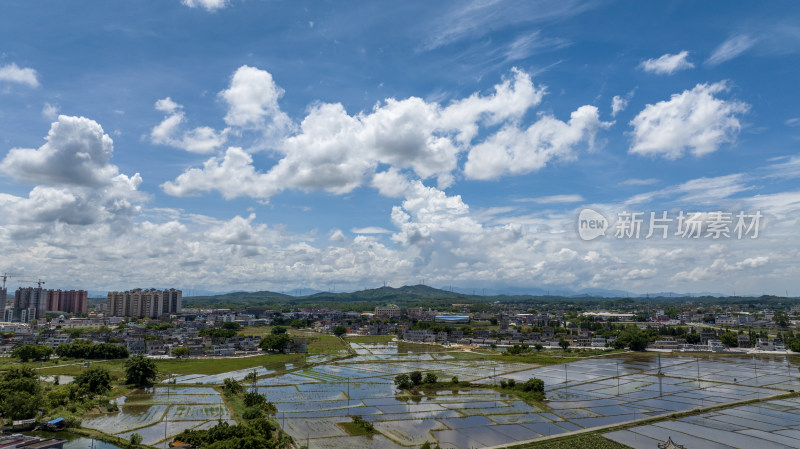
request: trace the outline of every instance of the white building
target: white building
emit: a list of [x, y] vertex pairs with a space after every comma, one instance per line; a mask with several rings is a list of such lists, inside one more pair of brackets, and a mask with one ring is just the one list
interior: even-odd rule
[[122, 292], [109, 292], [107, 296], [107, 310], [109, 316], [125, 317], [152, 318], [160, 318], [163, 316], [180, 313], [182, 309], [182, 291], [174, 289], [159, 290], [151, 289], [146, 290], [138, 289]]

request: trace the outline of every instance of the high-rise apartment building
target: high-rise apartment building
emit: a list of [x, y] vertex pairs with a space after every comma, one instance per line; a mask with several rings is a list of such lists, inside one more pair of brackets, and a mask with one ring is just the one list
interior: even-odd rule
[[87, 313], [88, 293], [84, 290], [54, 290], [50, 289], [45, 292], [46, 300], [46, 311], [60, 311], [70, 313]]
[[144, 318], [158, 318], [172, 314], [181, 312], [182, 308], [182, 291], [174, 289], [157, 290], [153, 289], [135, 289], [130, 291], [120, 292], [109, 292], [107, 298], [107, 314], [111, 316], [126, 316]]
[[21, 287], [16, 290], [13, 306], [13, 321], [20, 321], [25, 322], [45, 316], [46, 306], [46, 296], [43, 288], [39, 287]]
[[0, 288], [0, 320], [4, 320], [5, 316], [4, 317], [4, 312], [6, 308], [7, 302], [7, 289], [5, 288]]

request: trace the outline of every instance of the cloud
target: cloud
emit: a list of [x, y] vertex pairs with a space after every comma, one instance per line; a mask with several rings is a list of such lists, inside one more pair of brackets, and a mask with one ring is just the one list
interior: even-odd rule
[[800, 156], [791, 156], [787, 161], [772, 164], [767, 167], [766, 168], [769, 177], [778, 178], [788, 178], [786, 179], [800, 177]]
[[37, 87], [40, 85], [38, 79], [36, 70], [29, 68], [20, 68], [16, 63], [11, 63], [0, 67], [0, 82], [5, 82], [23, 84], [27, 85], [30, 87]]
[[277, 101], [284, 95], [284, 90], [277, 86], [269, 72], [248, 66], [242, 66], [233, 74], [229, 88], [218, 94], [228, 104], [228, 111], [224, 119], [228, 125], [248, 129], [259, 129], [266, 130], [272, 133], [282, 133], [290, 127], [291, 122], [287, 115], [281, 111]]
[[44, 145], [37, 149], [12, 149], [0, 163], [0, 171], [23, 183], [29, 183], [49, 185], [67, 184], [99, 187], [109, 185], [118, 172], [117, 167], [109, 163], [113, 150], [113, 142], [98, 123], [87, 118], [62, 115], [52, 124]]
[[224, 144], [227, 139], [228, 129], [218, 132], [212, 128], [204, 126], [195, 128], [184, 132], [179, 137], [181, 125], [185, 122], [185, 115], [181, 106], [175, 102], [169, 97], [156, 101], [155, 109], [167, 113], [163, 121], [154, 127], [151, 132], [150, 137], [153, 143], [175, 147], [191, 152], [203, 154], [211, 153]]
[[191, 8], [201, 7], [207, 10], [207, 11], [214, 12], [220, 9], [222, 9], [228, 6], [228, 0], [182, 0], [182, 4], [183, 4]]
[[401, 206], [394, 206], [391, 214], [392, 222], [400, 230], [391, 237], [402, 245], [416, 245], [427, 242], [432, 242], [439, 234], [466, 233], [472, 233], [481, 231], [481, 225], [469, 216], [469, 208], [463, 201], [460, 195], [448, 196], [442, 191], [438, 189], [424, 186], [421, 182], [417, 181], [413, 184]]
[[368, 227], [355, 228], [351, 228], [351, 232], [355, 234], [390, 234], [393, 232], [382, 227], [372, 226], [366, 226]]
[[612, 99], [612, 117], [616, 116], [620, 112], [627, 108], [628, 100], [622, 97], [618, 96], [614, 96]]
[[268, 176], [262, 173], [257, 173], [252, 164], [252, 157], [239, 147], [229, 147], [223, 157], [214, 157], [206, 161], [202, 169], [193, 168], [186, 171], [173, 181], [164, 182], [161, 186], [165, 193], [175, 196], [186, 196], [195, 195], [201, 192], [217, 190], [227, 199], [243, 196], [248, 196], [258, 198], [268, 198], [280, 190]]
[[736, 35], [729, 38], [716, 48], [710, 57], [704, 63], [711, 66], [715, 66], [732, 59], [740, 55], [755, 45], [757, 40], [747, 35]]
[[646, 178], [642, 179], [638, 178], [633, 178], [624, 181], [620, 183], [620, 185], [633, 186], [642, 186], [655, 184], [661, 181], [656, 178]]
[[130, 225], [131, 220], [139, 214], [145, 197], [137, 191], [143, 180], [138, 173], [130, 177], [119, 173], [118, 168], [109, 162], [113, 151], [113, 142], [98, 123], [86, 118], [61, 115], [51, 126], [46, 143], [37, 149], [12, 149], [0, 163], [0, 171], [23, 183], [35, 185], [26, 198], [6, 194], [0, 202], [5, 211], [7, 229], [14, 238], [24, 238], [52, 231], [56, 226], [69, 225], [84, 226], [100, 222], [115, 229]]
[[564, 122], [550, 116], [544, 116], [526, 129], [521, 129], [515, 126], [506, 126], [470, 150], [464, 170], [465, 175], [471, 179], [495, 179], [507, 174], [516, 175], [528, 173], [542, 168], [552, 160], [568, 160], [575, 157], [574, 150], [577, 145], [585, 141], [591, 149], [597, 131], [608, 127], [612, 123], [600, 121], [597, 107], [585, 105], [572, 112], [569, 122]]
[[344, 234], [341, 229], [332, 229], [329, 234], [329, 236], [328, 240], [332, 242], [343, 242], [347, 240], [346, 236]]
[[510, 25], [525, 23], [539, 23], [562, 19], [580, 14], [596, 6], [590, 2], [582, 2], [571, 0], [553, 3], [544, 2], [532, 4], [522, 8], [508, 1], [500, 0], [474, 0], [466, 4], [460, 4], [453, 8], [442, 16], [435, 18], [435, 26], [428, 26], [426, 31], [434, 30], [424, 40], [422, 46], [423, 50], [432, 50], [464, 40], [474, 40], [494, 31], [506, 28]]
[[[246, 166], [235, 166], [236, 172], [246, 171], [245, 177], [237, 181], [226, 180], [224, 176], [204, 174], [204, 170], [218, 172], [222, 166], [218, 157], [208, 160], [203, 169], [191, 169], [172, 182], [164, 185], [165, 191], [171, 194], [184, 194], [218, 189], [227, 197], [247, 195], [265, 199], [283, 189], [322, 190], [341, 195], [363, 185], [372, 185], [388, 196], [402, 195], [402, 183], [396, 182], [402, 170], [412, 173], [422, 179], [435, 178], [441, 188], [452, 185], [460, 154], [470, 149], [481, 128], [502, 125], [509, 130], [532, 107], [540, 103], [545, 92], [544, 88], [534, 86], [529, 75], [514, 68], [511, 77], [496, 85], [492, 94], [483, 95], [476, 93], [444, 106], [415, 97], [399, 100], [390, 97], [369, 111], [351, 115], [339, 103], [319, 103], [312, 106], [294, 134], [275, 143], [276, 150], [283, 155], [278, 162], [265, 172], [258, 172], [248, 161]], [[245, 73], [247, 78], [272, 79], [268, 73], [244, 66], [237, 71], [231, 89], [224, 92], [240, 92], [238, 74]], [[240, 124], [255, 123], [261, 112], [246, 120], [228, 121]], [[378, 166], [389, 166], [388, 170], [377, 174]], [[258, 107], [243, 109], [263, 111], [271, 110]], [[259, 186], [247, 187], [250, 181], [259, 182]], [[243, 162], [243, 153], [236, 156], [236, 161]], [[574, 120], [583, 121], [583, 116], [579, 113]], [[228, 160], [227, 170], [233, 169]], [[272, 91], [281, 90], [273, 85]]]
[[715, 96], [728, 90], [724, 81], [713, 84], [698, 84], [692, 89], [671, 96], [670, 100], [647, 105], [630, 123], [633, 127], [633, 142], [628, 152], [642, 155], [661, 156], [667, 159], [677, 159], [688, 151], [697, 157], [716, 151], [720, 145], [734, 141], [738, 132], [741, 127], [738, 116], [747, 112], [750, 107], [746, 103], [734, 100], [723, 100]]
[[649, 59], [642, 62], [640, 66], [644, 71], [657, 74], [671, 74], [677, 71], [689, 69], [694, 67], [694, 64], [687, 60], [689, 52], [685, 50], [677, 54], [665, 54], [656, 59]]
[[505, 51], [505, 61], [515, 61], [525, 59], [532, 55], [545, 51], [551, 51], [567, 47], [572, 44], [568, 40], [560, 38], [551, 38], [541, 36], [541, 32], [537, 30], [531, 33], [519, 36], [509, 44]]
[[582, 195], [576, 194], [565, 194], [563, 195], [553, 195], [530, 198], [520, 199], [514, 201], [521, 202], [533, 202], [539, 204], [550, 204], [567, 203], [582, 202], [586, 200]]
[[718, 204], [723, 199], [752, 188], [746, 184], [744, 175], [740, 174], [731, 174], [722, 176], [706, 178], [708, 177], [699, 178], [684, 182], [676, 187], [675, 191], [682, 194], [680, 200], [689, 204]]
[[42, 109], [42, 116], [46, 119], [51, 121], [55, 121], [58, 117], [59, 109], [58, 105], [53, 105], [49, 103], [45, 103]]

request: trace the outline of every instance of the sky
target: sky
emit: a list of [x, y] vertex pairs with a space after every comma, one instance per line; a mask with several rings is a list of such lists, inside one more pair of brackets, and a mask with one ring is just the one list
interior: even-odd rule
[[334, 291], [424, 283], [439, 288], [505, 290], [601, 291], [800, 295], [800, 89], [800, 5], [793, 1], [753, 2], [526, 1], [492, 0], [422, 2], [217, 0], [61, 1], [7, 0], [0, 10], [0, 271], [19, 276], [8, 280], [10, 290], [41, 277], [49, 288], [81, 288], [94, 291], [176, 286], [185, 292], [263, 290], [291, 293], [301, 288]]

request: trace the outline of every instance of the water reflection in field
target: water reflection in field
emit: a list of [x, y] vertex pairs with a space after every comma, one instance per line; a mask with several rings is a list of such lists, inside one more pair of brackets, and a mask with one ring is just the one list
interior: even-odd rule
[[230, 412], [223, 404], [221, 396], [212, 387], [159, 386], [159, 387], [137, 390], [125, 397], [120, 398], [116, 401], [120, 406], [120, 412], [85, 417], [82, 424], [86, 427], [95, 429], [127, 439], [134, 433], [142, 435], [144, 444], [162, 447], [174, 436], [186, 429], [207, 427], [215, 424], [220, 420], [232, 422]]
[[[610, 356], [539, 368], [530, 364], [461, 360], [445, 353], [403, 353], [392, 344], [353, 345], [357, 357], [292, 373], [291, 383], [286, 376], [261, 379], [258, 390], [279, 407], [278, 420], [293, 437], [304, 442], [307, 438], [312, 447], [417, 447], [426, 441], [438, 442], [442, 447], [467, 448], [509, 444], [542, 436], [645, 418], [698, 407], [772, 395], [798, 387], [793, 370], [783, 356], [756, 358], [756, 371], [752, 368], [753, 359], [735, 356], [695, 358], [683, 355], [663, 356], [660, 363], [652, 354]], [[534, 376], [545, 380], [549, 400], [544, 407], [531, 406], [513, 396], [499, 394], [493, 390], [445, 391], [420, 397], [401, 399], [392, 382], [394, 375], [411, 371], [434, 372], [444, 381], [453, 376], [473, 382], [491, 384], [510, 379], [523, 382]], [[348, 436], [337, 423], [349, 420], [349, 415], [359, 415], [372, 422], [384, 438]]]
[[[554, 434], [641, 419], [699, 407], [773, 395], [791, 389], [799, 390], [794, 362], [789, 363], [783, 355], [753, 359], [736, 355], [695, 357], [677, 354], [657, 358], [652, 354], [623, 354], [543, 367], [530, 364], [497, 360], [473, 360], [432, 345], [353, 344], [356, 357], [337, 361], [318, 358], [315, 365], [280, 373], [258, 369], [257, 389], [278, 407], [277, 422], [301, 444], [310, 443], [312, 448], [384, 448], [417, 447], [426, 441], [437, 442], [444, 448], [465, 448], [502, 445]], [[147, 444], [163, 444], [165, 426], [169, 437], [186, 428], [203, 428], [214, 424], [218, 418], [231, 419], [228, 410], [220, 407], [220, 398], [215, 389], [188, 384], [221, 384], [225, 377], [242, 378], [253, 370], [241, 370], [212, 376], [184, 376], [178, 380], [188, 386], [165, 386], [134, 393], [123, 399], [120, 413], [87, 418], [84, 425], [124, 436], [136, 431], [144, 436]], [[548, 399], [545, 405], [532, 406], [512, 395], [498, 393], [494, 389], [446, 390], [415, 397], [399, 395], [392, 381], [395, 375], [412, 371], [431, 372], [446, 382], [452, 377], [489, 386], [504, 380], [525, 381], [534, 376], [544, 380]], [[351, 436], [338, 424], [349, 420], [353, 414], [372, 422], [380, 434], [371, 436]]]

